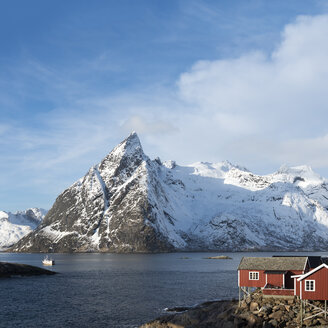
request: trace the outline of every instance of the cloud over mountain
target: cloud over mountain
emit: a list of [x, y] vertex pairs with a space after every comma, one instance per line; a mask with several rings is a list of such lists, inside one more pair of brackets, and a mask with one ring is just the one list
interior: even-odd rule
[[[174, 158], [182, 164], [204, 160], [215, 162], [226, 158], [244, 165], [259, 173], [268, 173], [284, 162], [290, 165], [307, 164], [313, 166], [323, 175], [328, 175], [326, 154], [328, 150], [328, 131], [326, 127], [326, 115], [328, 72], [326, 64], [328, 57], [328, 15], [300, 16], [284, 27], [279, 41], [275, 41], [270, 51], [258, 45], [252, 51], [246, 50], [236, 53], [225, 52], [216, 59], [196, 61], [190, 68], [175, 74], [175, 80], [144, 83], [138, 88], [123, 88], [109, 95], [99, 84], [93, 85], [89, 79], [83, 79], [77, 72], [77, 67], [58, 70], [44, 63], [30, 60], [18, 67], [13, 77], [18, 76], [42, 85], [40, 95], [28, 83], [21, 87], [22, 81], [13, 79], [10, 91], [19, 90], [20, 95], [11, 100], [37, 98], [41, 103], [46, 95], [53, 103], [51, 110], [25, 117], [20, 121], [6, 120], [0, 126], [0, 142], [2, 154], [7, 160], [0, 163], [0, 182], [5, 188], [0, 191], [0, 199], [5, 200], [11, 194], [11, 199], [2, 204], [2, 208], [25, 208], [38, 197], [41, 206], [46, 207], [50, 205], [49, 199], [80, 176], [85, 168], [100, 160], [104, 150], [109, 150], [128, 132], [135, 130], [139, 133], [146, 151], [152, 157], [159, 156], [165, 159]], [[94, 60], [89, 65], [84, 61], [83, 71], [93, 72]], [[111, 52], [106, 52], [100, 66], [109, 64]], [[33, 198], [29, 192], [31, 185], [35, 186]], [[19, 111], [20, 103], [13, 110]], [[111, 70], [105, 70], [107, 74], [112, 74]], [[99, 65], [96, 70], [99, 74]]]

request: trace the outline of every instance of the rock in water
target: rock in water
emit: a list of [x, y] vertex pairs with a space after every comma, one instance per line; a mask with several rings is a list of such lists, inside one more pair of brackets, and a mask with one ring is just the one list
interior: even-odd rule
[[52, 275], [57, 273], [52, 271], [51, 271], [41, 268], [29, 265], [23, 264], [14, 263], [0, 262], [0, 278], [6, 278], [14, 276], [23, 276], [44, 275]]
[[120, 144], [99, 163], [90, 169], [87, 174], [58, 196], [54, 204], [38, 228], [14, 245], [13, 251], [34, 252], [162, 252], [178, 250], [202, 250], [231, 251], [256, 249], [261, 250], [324, 250], [328, 242], [328, 182], [315, 173], [308, 166], [290, 167], [283, 166], [278, 172], [264, 176], [255, 175], [244, 168], [227, 162], [213, 163], [201, 162], [186, 166], [178, 166], [174, 161], [163, 162], [157, 158], [152, 161], [144, 153], [137, 134], [133, 133]]

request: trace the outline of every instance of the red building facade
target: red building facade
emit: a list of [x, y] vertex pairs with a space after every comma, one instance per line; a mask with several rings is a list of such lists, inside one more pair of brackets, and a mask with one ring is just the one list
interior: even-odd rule
[[295, 295], [299, 296], [303, 300], [328, 300], [328, 266], [325, 264], [321, 264], [320, 266], [312, 270], [305, 274], [298, 276], [294, 276], [295, 282]]
[[238, 268], [238, 286], [241, 288], [261, 288], [264, 295], [271, 296], [298, 296], [303, 300], [328, 300], [328, 265], [324, 263], [321, 257], [317, 256], [301, 256], [297, 257], [287, 256], [275, 256], [271, 257], [243, 257]]
[[300, 277], [311, 270], [312, 267], [322, 262], [319, 257], [313, 257], [309, 261], [309, 257], [303, 256], [298, 257], [282, 256], [275, 256], [273, 257], [243, 257], [238, 268], [238, 286], [241, 288], [245, 288], [254, 287], [262, 289], [264, 295], [270, 296], [292, 296], [296, 295], [295, 288], [295, 276]]

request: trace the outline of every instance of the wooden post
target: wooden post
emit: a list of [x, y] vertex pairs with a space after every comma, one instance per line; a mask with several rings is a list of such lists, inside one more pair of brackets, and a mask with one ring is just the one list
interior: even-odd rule
[[239, 286], [238, 290], [239, 288], [239, 308], [241, 304], [241, 289]]

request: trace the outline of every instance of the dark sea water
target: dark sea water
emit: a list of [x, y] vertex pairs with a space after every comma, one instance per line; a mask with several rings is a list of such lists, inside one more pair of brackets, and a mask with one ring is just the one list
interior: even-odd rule
[[[203, 259], [208, 256], [218, 255], [211, 253], [171, 253], [167, 254], [53, 254], [56, 264], [52, 269], [60, 274], [52, 276], [22, 277], [6, 279], [0, 279], [0, 327], [16, 328], [21, 327], [108, 327], [113, 328], [136, 327], [164, 313], [166, 307], [193, 305], [204, 301], [216, 299], [230, 299], [238, 296], [237, 281], [237, 268], [242, 256], [270, 256], [278, 253], [224, 253], [230, 256], [233, 260], [215, 260]], [[0, 253], [0, 261], [22, 263], [40, 266], [43, 258], [43, 254], [12, 254]], [[311, 253], [311, 255], [327, 255], [327, 253]]]

